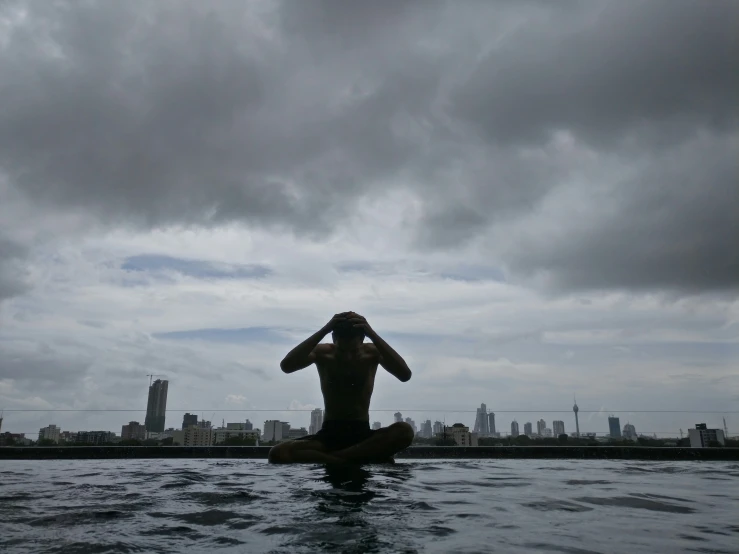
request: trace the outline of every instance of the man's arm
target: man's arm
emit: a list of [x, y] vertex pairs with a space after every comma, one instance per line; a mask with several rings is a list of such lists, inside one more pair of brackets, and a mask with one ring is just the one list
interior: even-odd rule
[[291, 373], [305, 368], [316, 362], [316, 352], [320, 342], [327, 334], [333, 330], [334, 326], [337, 321], [346, 319], [345, 314], [336, 314], [323, 328], [291, 350], [280, 363], [280, 367], [284, 373]]
[[316, 355], [315, 351], [322, 339], [326, 336], [327, 332], [322, 329], [314, 334], [310, 337], [291, 350], [280, 363], [280, 367], [284, 373], [291, 373], [305, 368], [316, 362]]
[[406, 382], [410, 380], [412, 373], [404, 359], [388, 344], [376, 333], [372, 332], [373, 333], [366, 335], [372, 340], [380, 356], [379, 362], [382, 367], [401, 381]]
[[350, 319], [354, 324], [355, 327], [361, 327], [364, 331], [366, 336], [373, 342], [380, 357], [379, 360], [380, 365], [390, 373], [403, 382], [409, 381], [412, 375], [411, 371], [404, 359], [373, 330], [367, 322], [365, 318], [356, 314], [351, 314]]

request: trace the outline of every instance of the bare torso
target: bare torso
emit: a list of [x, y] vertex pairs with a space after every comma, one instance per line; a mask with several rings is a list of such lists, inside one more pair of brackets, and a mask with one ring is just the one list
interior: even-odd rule
[[374, 345], [364, 343], [355, 352], [342, 352], [333, 344], [322, 344], [315, 350], [316, 360], [325, 406], [324, 421], [337, 420], [356, 420], [369, 421], [369, 407], [379, 360], [379, 355]]

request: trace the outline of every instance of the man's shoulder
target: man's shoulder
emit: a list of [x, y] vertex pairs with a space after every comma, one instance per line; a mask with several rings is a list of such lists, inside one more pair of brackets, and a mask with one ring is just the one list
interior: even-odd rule
[[335, 345], [331, 343], [319, 343], [313, 350], [314, 354], [321, 355], [327, 354], [333, 352], [335, 348]]
[[362, 346], [362, 351], [364, 354], [368, 354], [374, 356], [379, 357], [379, 352], [377, 348], [374, 343], [368, 342], [370, 343], [363, 343]]

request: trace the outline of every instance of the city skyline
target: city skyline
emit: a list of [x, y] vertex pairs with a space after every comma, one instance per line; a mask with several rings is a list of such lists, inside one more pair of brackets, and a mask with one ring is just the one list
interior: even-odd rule
[[[458, 419], [446, 425], [458, 424], [467, 426], [476, 436], [489, 436], [495, 432], [495, 414], [484, 402], [474, 410], [474, 425], [468, 425], [466, 416], [462, 415], [473, 412], [470, 410], [445, 410], [443, 422], [435, 418], [433, 426], [430, 419], [422, 420], [419, 428], [412, 417], [404, 417], [401, 411], [394, 412], [392, 421], [385, 424], [377, 420], [376, 413], [381, 412], [389, 413], [393, 410], [369, 410], [376, 415], [370, 418], [373, 427], [388, 425], [393, 422], [404, 421], [409, 424], [419, 436], [429, 438], [428, 428], [435, 435], [448, 414], [459, 414]], [[152, 425], [164, 425], [169, 381], [158, 379], [149, 385], [145, 420], [151, 417]], [[256, 414], [266, 412], [281, 413], [310, 412], [308, 425], [293, 424], [290, 417], [274, 420], [283, 425], [294, 430], [307, 427], [307, 433], [314, 434], [321, 427], [323, 420], [323, 408], [315, 408], [291, 409], [286, 412], [278, 410], [252, 410]], [[609, 412], [607, 418], [608, 430], [584, 430], [581, 435], [607, 436], [614, 438], [626, 437], [631, 438], [638, 436], [630, 419], [621, 430], [619, 417]], [[546, 419], [540, 418], [536, 420], [536, 432], [529, 420], [524, 423], [522, 434], [532, 437], [556, 437], [560, 434], [566, 434], [566, 425], [564, 420], [552, 419], [551, 428], [547, 426]], [[198, 422], [198, 414], [184, 412], [182, 418], [182, 430], [191, 424], [203, 428], [211, 428], [211, 422], [204, 419]], [[678, 432], [660, 431], [644, 431], [645, 436], [655, 436], [676, 437], [683, 432], [681, 427]], [[133, 424], [139, 425], [137, 421], [132, 421], [121, 426], [121, 436], [128, 435], [138, 437], [140, 433], [128, 430]], [[579, 408], [575, 402], [572, 411], [575, 423], [575, 437], [579, 426]], [[512, 435], [514, 428], [515, 417], [509, 430], [498, 434], [503, 437]], [[38, 436], [43, 436], [47, 429], [54, 429], [55, 425], [51, 424], [38, 432]], [[585, 413], [602, 415], [606, 412], [601, 409], [596, 412], [587, 409]], [[245, 429], [251, 429], [253, 424], [246, 418]], [[724, 429], [728, 436], [725, 417], [721, 417]], [[542, 413], [559, 414], [565, 410], [556, 410]], [[505, 410], [501, 412], [521, 414], [521, 410], [512, 411]], [[428, 413], [428, 410], [405, 410], [409, 412], [419, 412]], [[213, 417], [218, 411], [231, 412], [235, 410], [213, 410]], [[164, 428], [159, 431], [146, 430], [146, 432], [162, 433]], [[20, 431], [33, 436], [34, 432]], [[250, 410], [236, 410], [242, 412], [250, 412]], [[520, 423], [517, 432], [521, 434]], [[139, 427], [145, 429], [145, 424]]]

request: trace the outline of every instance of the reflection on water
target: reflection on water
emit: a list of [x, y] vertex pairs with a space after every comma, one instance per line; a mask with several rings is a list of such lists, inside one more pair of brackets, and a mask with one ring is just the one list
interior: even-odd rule
[[725, 462], [673, 463], [650, 462], [505, 460], [420, 461], [359, 467], [333, 466], [272, 466], [258, 460], [137, 460], [71, 461], [3, 461], [0, 465], [0, 549], [4, 553], [37, 552], [291, 552], [534, 552], [737, 552], [739, 529], [734, 516], [739, 494], [739, 465]]

